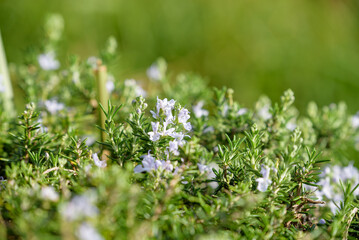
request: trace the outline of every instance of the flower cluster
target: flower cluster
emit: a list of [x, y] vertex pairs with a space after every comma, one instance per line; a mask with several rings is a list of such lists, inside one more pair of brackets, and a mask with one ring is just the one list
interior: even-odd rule
[[150, 111], [155, 121], [151, 123], [152, 131], [148, 132], [149, 139], [153, 142], [157, 142], [162, 138], [168, 138], [170, 139], [166, 147], [164, 153], [167, 161], [161, 160], [157, 160], [149, 153], [143, 157], [143, 160], [141, 165], [136, 166], [135, 172], [147, 172], [152, 170], [156, 170], [160, 168], [164, 170], [172, 171], [173, 167], [169, 160], [172, 155], [177, 156], [180, 154], [179, 147], [183, 147], [186, 142], [184, 138], [187, 136], [186, 133], [192, 129], [191, 123], [188, 121], [190, 117], [189, 113], [190, 113], [187, 109], [179, 106], [175, 106], [176, 101], [172, 99], [168, 101], [167, 98], [162, 100], [157, 97], [157, 102], [155, 111]]
[[[151, 111], [152, 116], [157, 122], [151, 122], [152, 131], [148, 133], [151, 141], [158, 141], [162, 137], [168, 136], [173, 138], [169, 143], [167, 150], [167, 157], [169, 157], [169, 153], [172, 153], [178, 157], [179, 153], [178, 148], [184, 145], [185, 141], [184, 138], [186, 135], [180, 129], [179, 124], [183, 126], [184, 130], [189, 131], [192, 129], [191, 123], [186, 121], [190, 118], [189, 111], [185, 108], [175, 108], [175, 100], [171, 99], [169, 102], [166, 98], [162, 100], [157, 97], [156, 111]], [[175, 115], [174, 116], [173, 111], [175, 111]]]
[[[343, 201], [343, 193], [340, 187], [340, 183], [348, 183], [348, 182], [352, 183], [352, 186], [356, 186], [359, 182], [359, 173], [358, 169], [353, 166], [353, 164], [349, 164], [349, 165], [345, 167], [341, 167], [337, 165], [331, 166], [333, 167], [328, 166], [324, 168], [320, 176], [321, 180], [317, 183], [320, 187], [320, 189], [314, 192], [315, 196], [320, 200], [329, 200], [328, 205], [332, 212], [335, 213], [340, 202]], [[359, 195], [359, 189], [357, 188], [354, 193], [355, 196]], [[316, 190], [315, 188], [311, 187], [305, 187], [312, 190]]]

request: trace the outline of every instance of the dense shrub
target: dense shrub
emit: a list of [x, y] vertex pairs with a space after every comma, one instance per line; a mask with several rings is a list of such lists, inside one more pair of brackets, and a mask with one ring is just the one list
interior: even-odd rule
[[[132, 79], [114, 79], [105, 68], [115, 59], [116, 41], [111, 37], [99, 57], [92, 57], [84, 61], [75, 56], [70, 57], [67, 64], [56, 61], [56, 48], [62, 23], [56, 17], [51, 20], [43, 47], [33, 51], [23, 65], [12, 67], [12, 74], [30, 103], [18, 118], [12, 117], [11, 109], [0, 107], [0, 189], [0, 238], [53, 239], [241, 239], [314, 239], [357, 238], [359, 229], [358, 206], [359, 184], [358, 157], [359, 116], [349, 115], [343, 102], [320, 108], [311, 102], [307, 114], [300, 114], [293, 105], [295, 96], [291, 90], [285, 91], [279, 102], [272, 104], [267, 97], [260, 98], [253, 108], [246, 108], [233, 100], [234, 90], [226, 88], [212, 90], [201, 77], [191, 74], [184, 74], [174, 77], [168, 74], [166, 62], [161, 58], [147, 70], [148, 80], [141, 83]], [[3, 96], [0, 106], [6, 106], [7, 100]]]

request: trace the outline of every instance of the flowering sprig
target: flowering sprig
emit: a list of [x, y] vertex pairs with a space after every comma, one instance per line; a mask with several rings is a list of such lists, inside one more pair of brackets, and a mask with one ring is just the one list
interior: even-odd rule
[[150, 111], [155, 122], [151, 122], [152, 131], [148, 132], [149, 139], [154, 142], [158, 141], [162, 138], [169, 138], [170, 140], [166, 149], [166, 158], [169, 159], [171, 154], [178, 156], [179, 154], [179, 147], [181, 147], [186, 143], [185, 139], [186, 135], [192, 128], [191, 123], [188, 121], [190, 117], [189, 112], [186, 108], [182, 108], [180, 105], [175, 106], [176, 101], [172, 99], [168, 101], [166, 98], [162, 100], [157, 97], [157, 102], [155, 111]]

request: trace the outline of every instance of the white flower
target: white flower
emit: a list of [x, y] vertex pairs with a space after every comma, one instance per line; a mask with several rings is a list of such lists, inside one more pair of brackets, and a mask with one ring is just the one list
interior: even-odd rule
[[[358, 179], [359, 172], [352, 163], [345, 167], [341, 167], [336, 165], [329, 167], [330, 166], [325, 167], [323, 171], [320, 175], [321, 179], [318, 183], [320, 190], [315, 192], [316, 197], [321, 200], [326, 200], [328, 206], [334, 215], [338, 209], [337, 205], [339, 206], [340, 202], [343, 201], [343, 194], [341, 191], [339, 183], [341, 182], [346, 183], [344, 182], [350, 181], [356, 185], [359, 183], [359, 177]], [[357, 189], [354, 193], [354, 195], [359, 195], [359, 191]]]
[[87, 60], [87, 64], [91, 66], [91, 68], [95, 70], [95, 68], [96, 70], [98, 66], [97, 64], [99, 60], [97, 57], [93, 56], [89, 57]]
[[318, 183], [318, 185], [321, 186], [321, 190], [316, 192], [316, 196], [321, 200], [323, 200], [323, 196], [324, 196], [329, 199], [333, 199], [332, 198], [334, 194], [332, 185], [331, 185], [329, 177], [325, 177], [327, 178], [321, 179]]
[[182, 108], [179, 113], [178, 116], [178, 122], [183, 124], [184, 128], [188, 131], [190, 131], [192, 128], [191, 123], [190, 123], [186, 121], [190, 118], [189, 111], [187, 109], [183, 108]]
[[129, 88], [133, 90], [136, 96], [137, 97], [141, 96], [146, 97], [147, 93], [140, 85], [138, 85], [137, 81], [133, 79], [127, 79], [124, 81], [124, 85]]
[[345, 177], [346, 176], [342, 176], [342, 168], [340, 166], [336, 165], [334, 166], [333, 166], [331, 170], [332, 170], [332, 178], [335, 183], [339, 183], [341, 179], [343, 182]]
[[49, 52], [47, 53], [41, 54], [38, 56], [38, 60], [39, 64], [42, 69], [47, 71], [50, 70], [55, 70], [59, 68], [60, 66], [60, 64], [58, 60], [56, 60], [54, 52]]
[[162, 79], [162, 75], [160, 70], [157, 64], [153, 63], [155, 64], [153, 64], [147, 69], [147, 73], [146, 71], [148, 77], [153, 80], [158, 81]]
[[48, 186], [41, 188], [41, 198], [45, 200], [53, 201], [54, 202], [58, 200], [59, 198], [59, 194], [55, 191], [53, 187]]
[[141, 157], [143, 158], [142, 163], [138, 165], [134, 168], [134, 172], [136, 173], [147, 172], [151, 171], [151, 170], [156, 168], [156, 160], [154, 156], [153, 158], [149, 151], [148, 154]]
[[213, 126], [210, 126], [206, 127], [203, 131], [203, 133], [213, 133], [214, 131], [214, 127]]
[[261, 171], [262, 177], [255, 180], [259, 183], [258, 184], [257, 189], [262, 192], [265, 192], [269, 186], [272, 182], [269, 178], [270, 170], [271, 169], [262, 165]]
[[93, 204], [95, 199], [93, 198], [95, 197], [92, 192], [87, 192], [87, 193], [73, 197], [70, 202], [69, 202], [64, 206], [62, 210], [62, 214], [65, 219], [69, 221], [73, 221], [84, 217], [93, 217], [97, 215], [98, 211], [97, 207]]
[[41, 133], [43, 133], [48, 132], [48, 128], [43, 125], [43, 120], [40, 116], [37, 121], [37, 122], [39, 125], [39, 129]]
[[173, 165], [169, 162], [171, 161], [164, 161], [156, 160], [148, 151], [148, 154], [141, 157], [143, 158], [142, 163], [138, 165], [134, 168], [134, 172], [136, 173], [147, 172], [161, 168], [162, 170], [171, 171], [173, 170]]
[[86, 145], [89, 146], [93, 145], [96, 141], [96, 140], [95, 136], [91, 135], [86, 135], [88, 136], [84, 136], [83, 139], [86, 139]]
[[156, 110], [156, 112], [152, 111], [150, 111], [152, 115], [153, 118], [157, 119], [159, 116], [161, 110], [165, 113], [167, 121], [168, 120], [172, 120], [173, 119], [172, 112], [173, 108], [174, 110], [175, 100], [171, 99], [170, 101], [166, 100], [168, 99], [166, 98], [162, 100], [157, 97]]
[[270, 108], [269, 105], [265, 105], [267, 106], [262, 107], [258, 112], [259, 117], [263, 119], [263, 120], [267, 120], [271, 118], [272, 116], [272, 115], [269, 111]]
[[83, 222], [78, 229], [77, 233], [77, 237], [81, 240], [102, 240], [104, 239], [98, 232], [95, 228], [86, 222]]
[[200, 172], [200, 173], [204, 174], [202, 173], [211, 172], [212, 170], [212, 169], [206, 165], [198, 163], [197, 164], [198, 168]]
[[168, 121], [166, 120], [163, 124], [163, 130], [161, 135], [164, 136], [171, 136], [172, 134], [175, 130], [175, 128], [171, 128], [167, 130], [167, 128], [168, 124], [172, 123], [172, 121]]
[[288, 122], [286, 125], [286, 128], [291, 131], [294, 131], [296, 129], [297, 125], [296, 124], [292, 122]]
[[[213, 168], [217, 169], [218, 171], [218, 165], [217, 165], [213, 163], [208, 164], [210, 165], [206, 165], [198, 163], [197, 165], [199, 170], [201, 174], [206, 174], [208, 180], [209, 179], [215, 179], [216, 177], [215, 173], [213, 172]], [[209, 185], [210, 186], [214, 189], [218, 186], [218, 183], [216, 182], [210, 182]]]
[[165, 121], [168, 123], [166, 124], [173, 123], [174, 118], [172, 114], [172, 109], [166, 109], [165, 114], [166, 118], [165, 119]]
[[190, 122], [186, 122], [188, 123], [184, 123], [183, 125], [185, 129], [185, 130], [190, 131], [192, 130], [192, 126]]
[[156, 169], [161, 168], [162, 170], [172, 172], [173, 170], [173, 166], [169, 160], [166, 161], [162, 160], [157, 164]]
[[185, 124], [190, 117], [189, 112], [187, 109], [183, 108], [182, 108], [179, 113], [178, 116], [178, 122], [181, 123]]
[[113, 92], [114, 88], [115, 90], [114, 77], [112, 75], [108, 75], [108, 78], [106, 84], [106, 88], [108, 92], [109, 93]]
[[178, 143], [177, 141], [170, 141], [169, 144], [169, 152], [170, 152], [177, 156], [179, 155], [178, 146], [179, 148]]
[[204, 104], [204, 101], [199, 101], [197, 104], [192, 107], [193, 111], [194, 114], [196, 118], [201, 118], [203, 116], [208, 116], [209, 113], [208, 110], [206, 110], [202, 108]]
[[358, 169], [354, 167], [352, 162], [347, 166], [342, 169], [342, 170], [343, 179], [344, 181], [348, 179], [355, 179], [355, 184], [358, 184], [359, 178], [359, 173]]
[[358, 128], [359, 126], [359, 112], [357, 112], [356, 115], [352, 116], [351, 121], [352, 127], [354, 128]]
[[340, 202], [343, 201], [343, 195], [341, 194], [336, 194], [330, 199], [331, 200], [327, 202], [328, 206], [333, 214], [336, 214], [337, 212], [340, 208], [337, 207], [340, 207]]
[[241, 116], [247, 113], [248, 111], [248, 109], [246, 108], [242, 108], [238, 110], [237, 115], [240, 116]]
[[151, 113], [153, 118], [156, 119], [157, 119], [158, 116], [157, 113], [151, 110], [150, 109], [150, 113]]
[[137, 84], [136, 85], [136, 80], [132, 79], [127, 79], [124, 81], [124, 85], [127, 87], [131, 88], [136, 86]]
[[226, 117], [228, 113], [229, 108], [228, 104], [224, 104], [223, 106], [222, 115], [224, 117]]
[[185, 135], [181, 132], [175, 132], [170, 135], [170, 136], [174, 138], [178, 143], [179, 146], [183, 146], [186, 141], [184, 139]]
[[313, 192], [317, 190], [317, 187], [311, 185], [305, 184], [302, 185], [303, 190], [311, 192]]
[[158, 132], [159, 128], [159, 122], [151, 122], [152, 129], [153, 131], [148, 133], [150, 137], [151, 142], [152, 141], [156, 141], [160, 139], [161, 134]]
[[92, 154], [92, 157], [96, 166], [98, 166], [100, 168], [104, 168], [108, 165], [107, 164], [106, 160], [100, 161], [102, 160], [99, 160], [97, 153], [93, 153], [95, 154]]
[[75, 84], [79, 84], [80, 82], [80, 73], [78, 71], [74, 71], [76, 72], [73, 72], [72, 77], [72, 82]]
[[64, 109], [65, 105], [62, 103], [57, 102], [54, 98], [53, 100], [46, 100], [44, 103], [45, 106], [48, 112], [51, 112], [49, 113], [54, 114]]
[[[173, 99], [172, 98], [169, 102], [166, 98], [162, 100], [157, 97], [157, 102], [156, 107], [157, 111], [157, 115], [159, 115], [161, 108], [166, 115], [167, 116], [174, 108], [174, 106], [176, 101]], [[171, 114], [172, 116], [172, 113]]]

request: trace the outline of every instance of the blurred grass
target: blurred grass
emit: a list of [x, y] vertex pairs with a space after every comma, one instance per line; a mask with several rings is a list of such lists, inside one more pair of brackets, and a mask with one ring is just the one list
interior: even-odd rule
[[49, 1], [41, 0], [0, 0], [0, 25], [9, 62], [21, 62], [23, 51], [29, 45], [40, 44], [41, 30], [46, 15], [53, 12], [62, 14], [65, 21], [65, 33], [61, 58], [66, 59], [66, 53], [75, 53], [85, 58], [97, 54], [99, 49], [110, 35], [114, 35], [119, 41], [121, 56], [115, 70], [117, 74], [123, 77], [134, 75], [141, 77], [145, 70], [157, 57], [161, 56], [168, 60], [171, 69], [175, 71], [193, 71], [207, 77], [212, 85], [219, 86], [224, 84], [235, 89], [237, 99], [246, 104], [251, 104], [262, 94], [266, 94], [276, 101], [285, 89], [292, 88], [297, 96], [296, 105], [302, 110], [311, 99], [322, 105], [345, 100], [353, 112], [359, 109], [358, 102], [359, 76], [359, 4], [353, 0], [295, 0], [291, 1], [285, 0], [272, 1], [262, 0], [224, 0], [220, 1], [212, 0], [130, 0], [76, 0]]

